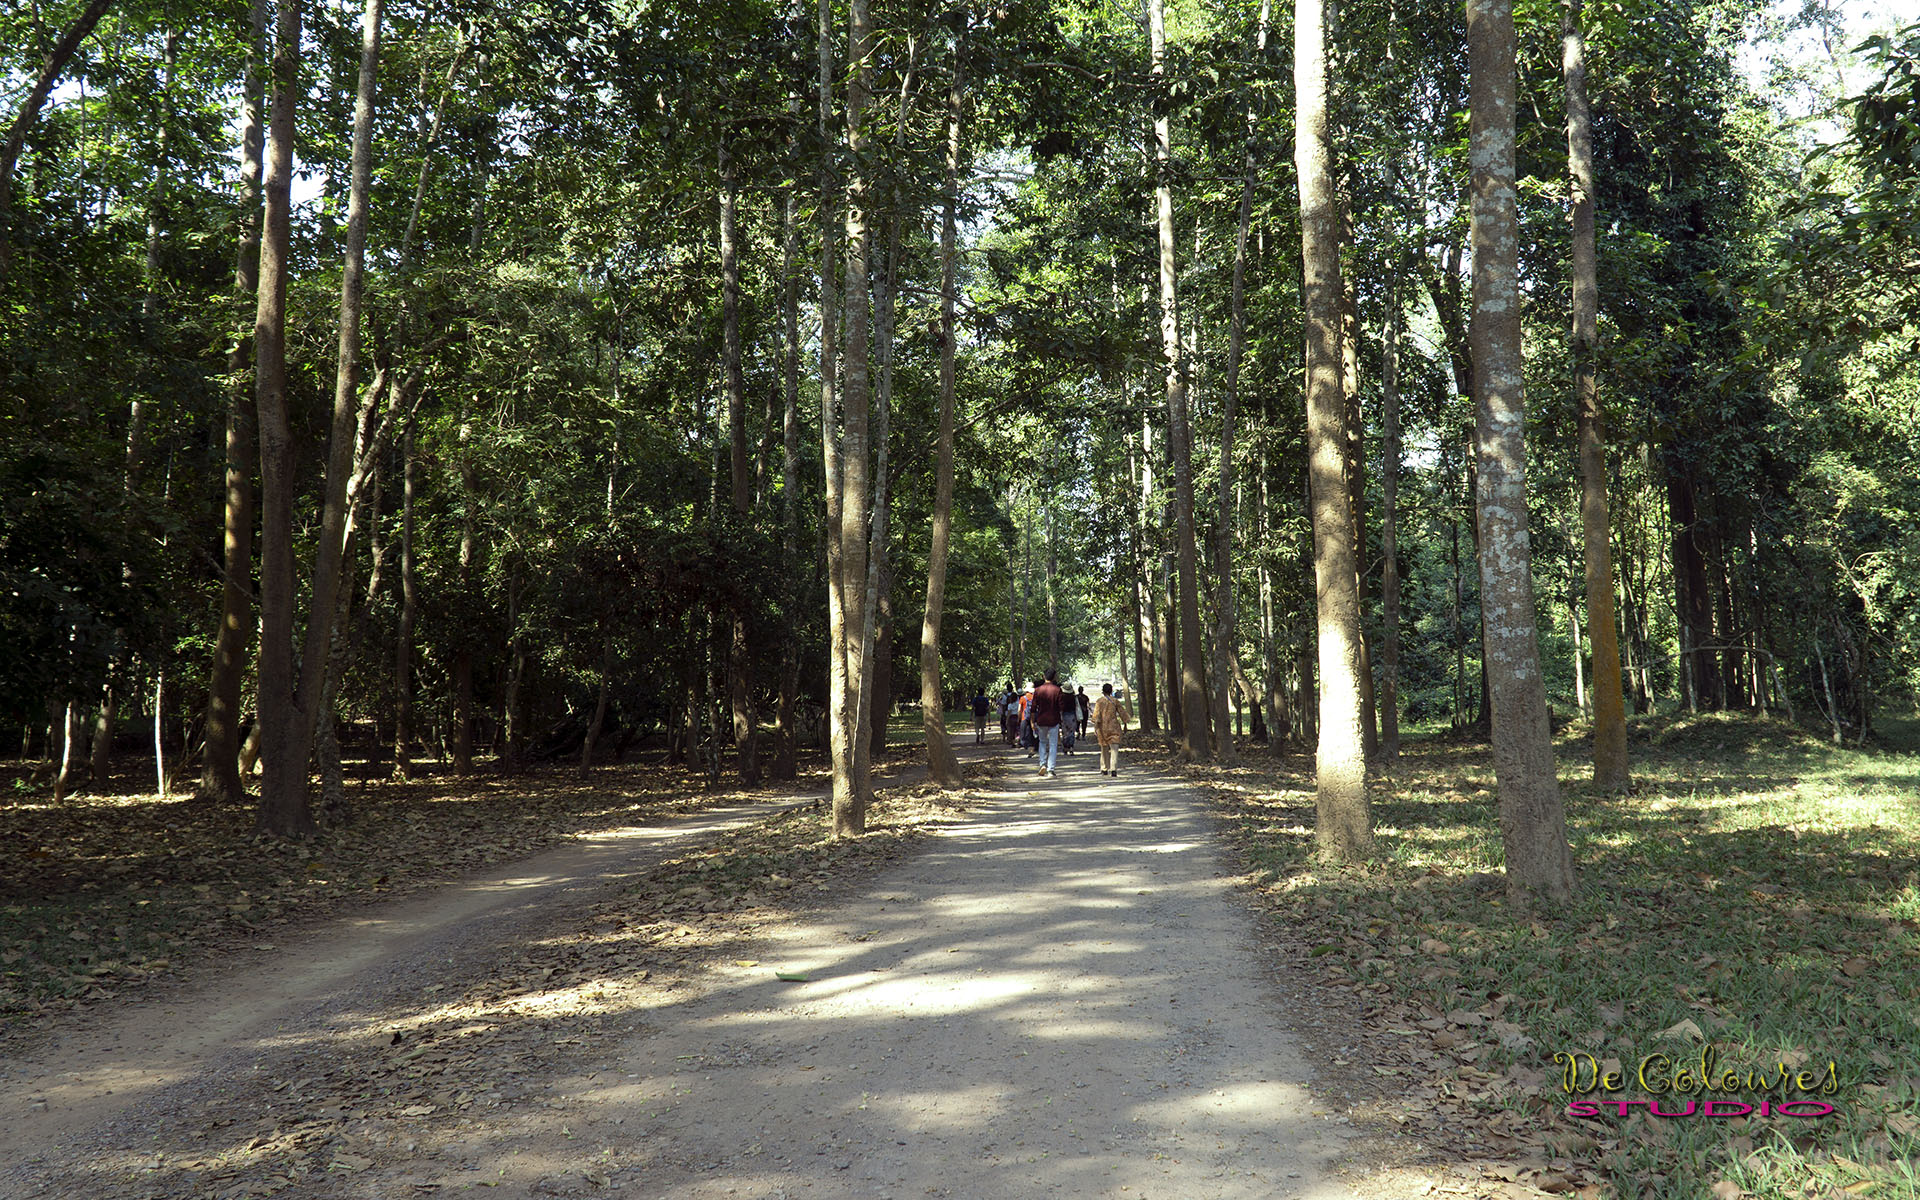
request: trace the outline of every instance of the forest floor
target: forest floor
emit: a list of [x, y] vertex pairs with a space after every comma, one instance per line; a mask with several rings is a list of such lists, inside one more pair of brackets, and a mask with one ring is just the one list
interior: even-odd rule
[[[1084, 747], [1055, 780], [1033, 779], [1023, 756], [957, 739], [970, 776], [963, 794], [925, 787], [908, 755], [895, 760], [866, 840], [829, 841], [817, 792], [701, 793], [684, 773], [641, 767], [359, 788], [357, 822], [294, 850], [229, 828], [245, 822], [148, 798], [0, 806], [0, 971], [12, 1022], [0, 1028], [0, 1197], [86, 1198], [504, 1196], [1420, 1197], [1919, 1197], [1920, 1070], [1920, 760], [1908, 752], [1838, 750], [1772, 721], [1704, 716], [1636, 726], [1634, 792], [1602, 797], [1580, 783], [1577, 729], [1559, 756], [1583, 894], [1567, 914], [1519, 921], [1502, 909], [1491, 767], [1481, 746], [1418, 740], [1372, 790], [1382, 856], [1363, 871], [1313, 863], [1310, 761], [1249, 750], [1236, 766], [1180, 767], [1156, 740], [1136, 738], [1121, 780], [1102, 780]], [[1828, 1118], [1654, 1118], [1633, 1072], [1652, 1053], [1687, 1062], [1837, 1071]], [[1594, 1117], [1569, 1117], [1558, 1053], [1627, 1075]]]
[[0, 1193], [10, 1197], [417, 1196], [480, 1188], [495, 1196], [861, 1196], [1342, 1197], [1410, 1194], [1335, 1178], [1331, 1164], [1366, 1156], [1348, 1119], [1308, 1091], [1314, 1051], [1288, 1024], [1309, 999], [1298, 967], [1274, 961], [1253, 911], [1223, 872], [1215, 826], [1193, 788], [1159, 773], [1103, 781], [1084, 752], [1052, 780], [1033, 779], [1020, 756], [963, 739], [973, 788], [955, 797], [909, 782], [882, 793], [873, 836], [852, 845], [822, 841], [818, 807], [785, 805], [772, 816], [735, 808], [593, 836], [464, 881], [289, 928], [123, 999], [51, 1012], [15, 1032], [0, 1079]]

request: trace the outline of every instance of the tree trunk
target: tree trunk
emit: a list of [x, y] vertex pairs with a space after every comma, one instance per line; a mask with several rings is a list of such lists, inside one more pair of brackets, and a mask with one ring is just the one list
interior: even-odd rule
[[[1353, 278], [1343, 271], [1341, 289], [1340, 330], [1342, 387], [1345, 400], [1344, 465], [1349, 497], [1356, 578], [1356, 605], [1361, 615], [1358, 626], [1359, 678], [1361, 693], [1363, 752], [1370, 763], [1379, 757], [1379, 734], [1371, 649], [1365, 619], [1369, 553], [1364, 450], [1364, 424], [1358, 356], [1359, 330]], [[1341, 227], [1344, 236], [1346, 225], [1343, 217]]]
[[35, 121], [68, 62], [111, 5], [112, 0], [91, 0], [50, 51], [8, 130], [6, 141], [0, 149], [0, 282], [4, 280], [12, 264], [14, 236], [11, 219], [12, 180], [27, 132]]
[[[252, 621], [252, 560], [254, 407], [247, 394], [243, 375], [252, 350], [251, 338], [239, 334], [227, 358], [229, 379], [225, 440], [225, 480], [222, 609], [210, 672], [201, 779], [194, 799], [206, 803], [239, 805], [247, 799], [237, 764], [241, 737], [241, 694]], [[242, 231], [236, 260], [234, 292], [241, 306], [256, 303], [259, 260], [263, 85], [260, 74], [268, 9], [267, 0], [253, 0], [247, 58], [244, 70], [240, 223]]]
[[1042, 530], [1045, 542], [1045, 557], [1043, 565], [1043, 583], [1048, 621], [1048, 670], [1055, 671], [1059, 669], [1059, 628], [1057, 598], [1055, 587], [1057, 560], [1053, 523], [1053, 500], [1050, 490], [1043, 490], [1040, 496]]
[[[1268, 752], [1277, 756], [1285, 753], [1285, 743], [1289, 735], [1288, 714], [1289, 707], [1284, 692], [1284, 678], [1279, 655], [1279, 640], [1271, 573], [1264, 553], [1258, 556], [1258, 579], [1264, 715]], [[1266, 453], [1262, 445], [1258, 462], [1259, 477], [1254, 492], [1254, 524], [1257, 543], [1264, 546], [1270, 534], [1267, 500], [1268, 477]]]
[[1382, 494], [1382, 664], [1378, 710], [1381, 726], [1381, 761], [1389, 769], [1398, 762], [1400, 743], [1398, 686], [1400, 665], [1400, 578], [1397, 558], [1398, 484], [1401, 457], [1399, 415], [1400, 294], [1397, 275], [1389, 289], [1386, 331], [1383, 339], [1382, 400], [1383, 437]]
[[1593, 764], [1595, 785], [1603, 791], [1623, 791], [1630, 783], [1619, 647], [1616, 634], [1603, 418], [1597, 388], [1595, 359], [1597, 339], [1597, 269], [1592, 128], [1586, 90], [1580, 0], [1562, 0], [1563, 73], [1567, 102], [1567, 129], [1572, 206], [1572, 339], [1579, 452], [1588, 636], [1592, 651]]
[[[729, 430], [731, 502], [737, 532], [744, 533], [752, 517], [753, 499], [748, 453], [740, 325], [740, 284], [736, 229], [737, 187], [728, 142], [723, 135], [719, 152], [719, 248], [722, 277], [723, 359]], [[757, 750], [758, 718], [752, 702], [751, 641], [744, 607], [737, 606], [730, 614], [731, 639], [728, 656], [728, 695], [740, 783], [752, 787], [760, 780]]]
[[[791, 608], [798, 612], [801, 601], [799, 583], [803, 573], [800, 545], [799, 481], [798, 476], [800, 451], [798, 397], [800, 363], [797, 186], [787, 189], [783, 209], [783, 301], [784, 325], [783, 390], [783, 561]], [[783, 637], [781, 683], [777, 709], [778, 742], [770, 773], [777, 780], [793, 780], [797, 775], [797, 707], [800, 678], [798, 639]]]
[[1345, 469], [1345, 402], [1340, 345], [1342, 287], [1338, 245], [1339, 223], [1331, 171], [1324, 0], [1295, 0], [1295, 62], [1297, 108], [1296, 169], [1299, 182], [1302, 241], [1309, 472], [1318, 617], [1318, 728], [1315, 843], [1319, 852], [1337, 861], [1359, 861], [1373, 853], [1373, 835], [1368, 797], [1360, 670], [1357, 550]]
[[1158, 702], [1158, 648], [1159, 628], [1156, 615], [1150, 565], [1151, 553], [1148, 523], [1153, 492], [1151, 422], [1147, 409], [1143, 407], [1141, 427], [1138, 504], [1137, 518], [1133, 523], [1133, 562], [1131, 571], [1142, 624], [1136, 628], [1136, 657], [1139, 673], [1138, 703], [1140, 726], [1143, 733], [1157, 733], [1160, 729]]
[[[1228, 356], [1221, 416], [1217, 520], [1214, 535], [1217, 572], [1216, 579], [1214, 658], [1214, 723], [1220, 729], [1219, 754], [1222, 761], [1231, 763], [1238, 757], [1233, 742], [1226, 734], [1232, 670], [1236, 668], [1236, 612], [1233, 585], [1233, 545], [1232, 541], [1234, 480], [1232, 450], [1245, 336], [1244, 294], [1247, 245], [1256, 180], [1257, 114], [1251, 103], [1246, 110], [1246, 134], [1241, 195], [1237, 216], [1231, 287]], [[1262, 0], [1256, 34], [1257, 61], [1265, 58], [1269, 29], [1271, 0]]]
[[[1177, 582], [1180, 733], [1183, 757], [1190, 761], [1210, 760], [1209, 707], [1202, 670], [1203, 654], [1198, 608], [1198, 575], [1192, 475], [1192, 453], [1187, 379], [1189, 371], [1179, 336], [1171, 179], [1170, 120], [1164, 108], [1156, 108], [1153, 126], [1159, 240], [1160, 330], [1168, 418], [1169, 452], [1174, 480], [1174, 547], [1178, 568]], [[1153, 72], [1157, 84], [1164, 87], [1166, 59], [1163, 0], [1147, 0]]]
[[893, 709], [892, 692], [893, 662], [892, 644], [893, 630], [893, 609], [891, 598], [892, 573], [890, 564], [884, 564], [877, 586], [878, 608], [874, 632], [869, 651], [872, 661], [872, 678], [867, 690], [867, 756], [869, 761], [885, 757], [888, 743], [889, 719]]
[[921, 709], [930, 780], [945, 790], [956, 788], [961, 783], [960, 770], [945, 728], [940, 643], [950, 534], [952, 525], [956, 307], [955, 276], [960, 157], [965, 83], [962, 39], [956, 38], [948, 98], [945, 190], [940, 248], [940, 382], [935, 503], [932, 518], [927, 595], [921, 635]]
[[1574, 878], [1554, 760], [1537, 641], [1527, 522], [1515, 160], [1515, 41], [1512, 0], [1469, 0], [1467, 9], [1471, 71], [1473, 305], [1470, 337], [1476, 389], [1477, 524], [1479, 528], [1485, 656], [1494, 712], [1492, 736], [1510, 902], [1518, 910], [1567, 903], [1573, 894]]
[[395, 650], [395, 691], [394, 776], [404, 780], [412, 777], [409, 746], [413, 735], [413, 680], [412, 657], [417, 608], [414, 544], [414, 509], [417, 467], [414, 451], [414, 427], [410, 419], [403, 440], [400, 583], [402, 596]]
[[303, 837], [314, 830], [307, 794], [311, 725], [296, 696], [296, 664], [293, 645], [297, 597], [292, 535], [295, 473], [285, 356], [285, 298], [287, 285], [295, 105], [299, 83], [301, 0], [283, 0], [279, 7], [272, 71], [273, 93], [263, 184], [264, 210], [255, 333], [256, 389], [261, 472], [260, 643], [258, 662], [258, 715], [265, 772], [257, 823], [262, 831]]
[[[865, 601], [870, 389], [868, 374], [868, 235], [865, 182], [857, 170], [845, 190], [847, 344], [843, 353], [844, 390], [835, 379], [834, 353], [843, 306], [837, 287], [837, 249], [831, 199], [835, 196], [832, 155], [822, 155], [823, 266], [822, 271], [822, 426], [828, 512], [830, 596], [830, 660], [828, 714], [831, 762], [833, 831], [837, 838], [864, 834], [867, 782], [857, 774], [863, 649], [857, 642]], [[852, 0], [846, 139], [851, 161], [858, 164], [867, 146], [862, 124], [871, 84], [869, 17], [865, 0]], [[835, 144], [832, 128], [832, 10], [830, 0], [820, 0], [819, 21], [821, 133], [824, 146]]]

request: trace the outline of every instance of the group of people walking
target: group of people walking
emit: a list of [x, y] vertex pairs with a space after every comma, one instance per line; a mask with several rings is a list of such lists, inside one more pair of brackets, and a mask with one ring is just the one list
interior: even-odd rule
[[1118, 775], [1118, 756], [1122, 733], [1128, 728], [1133, 716], [1114, 694], [1112, 683], [1103, 684], [1101, 696], [1089, 699], [1083, 686], [1072, 691], [1059, 685], [1057, 670], [1050, 669], [1024, 692], [1018, 692], [1010, 681], [996, 700], [989, 700], [982, 688], [973, 701], [977, 744], [985, 742], [987, 717], [997, 709], [1003, 737], [1010, 746], [1025, 746], [1029, 757], [1037, 759], [1041, 777], [1053, 776], [1061, 753], [1073, 754], [1076, 738], [1084, 737], [1090, 724], [1101, 752], [1101, 774], [1109, 777]]

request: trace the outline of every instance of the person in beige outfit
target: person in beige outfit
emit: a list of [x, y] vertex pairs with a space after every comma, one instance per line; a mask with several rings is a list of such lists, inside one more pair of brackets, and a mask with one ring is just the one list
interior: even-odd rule
[[1102, 684], [1102, 695], [1093, 704], [1091, 718], [1101, 755], [1101, 773], [1105, 776], [1117, 776], [1118, 755], [1122, 733], [1132, 721], [1132, 715], [1124, 705], [1114, 697], [1112, 683]]

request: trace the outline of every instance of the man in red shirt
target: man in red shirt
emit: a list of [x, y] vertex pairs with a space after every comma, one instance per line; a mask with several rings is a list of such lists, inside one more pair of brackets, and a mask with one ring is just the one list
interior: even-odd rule
[[1059, 748], [1060, 725], [1063, 718], [1065, 702], [1064, 694], [1057, 681], [1057, 669], [1048, 669], [1043, 682], [1034, 691], [1029, 712], [1039, 744], [1040, 775], [1047, 776], [1053, 775]]

